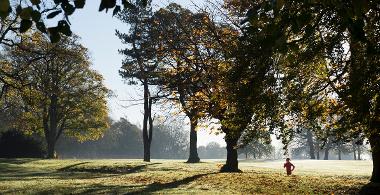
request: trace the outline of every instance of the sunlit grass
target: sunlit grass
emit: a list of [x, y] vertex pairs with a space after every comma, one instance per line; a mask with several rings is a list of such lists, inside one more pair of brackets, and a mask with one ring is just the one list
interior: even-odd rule
[[12, 160], [0, 159], [0, 194], [56, 194], [101, 193], [106, 194], [139, 193], [192, 193], [219, 194], [223, 193], [232, 194], [329, 194], [338, 194], [357, 193], [361, 186], [368, 183], [372, 165], [372, 161], [292, 161], [297, 166], [293, 176], [286, 176], [282, 166], [283, 161], [241, 161], [240, 166], [244, 173], [218, 173], [219, 168], [223, 161], [207, 161], [196, 164], [188, 164], [180, 160], [154, 160], [150, 163], [145, 163], [140, 160], [54, 160], [20, 159]]

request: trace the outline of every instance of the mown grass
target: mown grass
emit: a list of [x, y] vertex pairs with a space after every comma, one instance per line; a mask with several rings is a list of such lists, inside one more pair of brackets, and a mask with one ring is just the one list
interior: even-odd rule
[[150, 163], [145, 163], [140, 160], [52, 160], [26, 159], [0, 159], [0, 194], [79, 194], [83, 193], [90, 194], [140, 194], [155, 193], [166, 194], [170, 193], [185, 194], [296, 194], [357, 194], [360, 188], [368, 183], [372, 165], [372, 161], [293, 161], [297, 168], [293, 176], [286, 176], [282, 167], [282, 161], [267, 161], [263, 162], [251, 161], [241, 161], [240, 166], [244, 173], [218, 173], [222, 161], [207, 161], [195, 164], [189, 164], [179, 160], [154, 160]]

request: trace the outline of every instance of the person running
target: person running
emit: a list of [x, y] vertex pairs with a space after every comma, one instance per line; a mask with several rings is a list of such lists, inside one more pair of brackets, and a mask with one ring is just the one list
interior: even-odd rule
[[293, 170], [295, 169], [295, 166], [291, 163], [290, 162], [290, 158], [286, 158], [286, 163], [284, 163], [284, 168], [286, 168], [287, 175], [291, 175]]

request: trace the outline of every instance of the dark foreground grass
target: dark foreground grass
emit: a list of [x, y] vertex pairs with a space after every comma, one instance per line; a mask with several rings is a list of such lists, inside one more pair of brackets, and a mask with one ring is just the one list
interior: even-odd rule
[[[357, 194], [362, 186], [368, 183], [369, 177], [369, 171], [352, 171], [351, 167], [358, 167], [370, 170], [371, 162], [367, 163], [351, 161], [334, 163], [330, 160], [326, 166], [330, 166], [331, 170], [327, 169], [319, 170], [325, 161], [303, 161], [295, 162], [300, 169], [305, 168], [297, 172], [292, 176], [286, 176], [281, 168], [281, 162], [243, 162], [239, 164], [244, 173], [218, 173], [221, 162], [210, 161], [194, 164], [189, 164], [182, 161], [164, 160], [154, 160], [150, 163], [145, 163], [140, 160], [50, 160], [28, 159], [0, 159], [0, 194], [131, 194], [144, 194], [155, 193], [166, 194], [170, 193], [185, 194], [294, 194]], [[313, 163], [316, 163], [313, 171]], [[356, 166], [351, 163], [358, 163]]]

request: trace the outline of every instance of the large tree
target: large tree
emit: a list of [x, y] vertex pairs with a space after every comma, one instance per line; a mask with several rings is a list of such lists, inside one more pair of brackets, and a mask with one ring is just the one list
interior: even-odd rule
[[229, 37], [227, 41], [223, 41], [225, 45], [222, 44], [227, 64], [225, 63], [221, 64], [219, 71], [221, 75], [217, 77], [214, 90], [210, 91], [211, 99], [210, 114], [221, 121], [222, 130], [226, 135], [225, 139], [227, 146], [227, 163], [222, 167], [222, 171], [238, 171], [238, 166], [236, 145], [242, 135], [247, 138], [256, 139], [267, 132], [272, 129], [277, 120], [274, 116], [276, 105], [280, 101], [277, 95], [278, 89], [276, 78], [278, 76], [277, 67], [277, 60], [275, 56], [271, 56], [273, 48], [268, 46], [275, 41], [273, 32], [269, 30], [261, 32], [259, 28], [253, 28], [249, 27], [240, 29], [240, 33], [234, 36], [226, 34], [226, 29], [231, 29], [230, 23], [228, 28], [222, 28], [222, 34], [218, 37]]
[[[21, 119], [25, 122], [19, 127], [24, 130], [37, 131], [42, 131], [47, 143], [47, 157], [52, 159], [55, 155], [55, 145], [57, 141], [63, 133], [81, 140], [100, 138], [108, 125], [106, 98], [109, 90], [104, 86], [102, 76], [90, 68], [91, 63], [88, 56], [87, 49], [78, 43], [78, 37], [64, 37], [59, 43], [53, 44], [42, 34], [34, 33], [18, 47], [13, 47], [5, 50], [6, 56], [4, 60], [10, 64], [9, 71], [18, 70], [23, 70], [19, 75], [24, 78], [21, 81], [26, 82], [28, 87], [22, 88], [18, 91], [18, 95], [22, 100], [23, 115]], [[18, 79], [14, 82], [20, 82]]]
[[151, 38], [158, 40], [153, 42], [157, 43], [157, 55], [161, 56], [162, 64], [159, 87], [162, 91], [166, 92], [168, 98], [179, 104], [181, 109], [190, 120], [190, 146], [189, 157], [187, 162], [192, 163], [196, 163], [200, 161], [197, 150], [197, 134], [196, 129], [198, 124], [198, 120], [204, 116], [204, 111], [203, 102], [205, 101], [201, 91], [207, 86], [203, 83], [208, 82], [206, 70], [210, 63], [214, 59], [210, 50], [210, 45], [209, 38], [206, 33], [209, 20], [208, 16], [203, 13], [193, 13], [189, 10], [183, 8], [177, 4], [170, 4], [170, 5], [157, 11], [152, 18]]
[[[265, 117], [263, 113], [265, 108], [264, 101], [272, 101], [273, 90], [265, 89], [274, 79], [262, 81], [267, 78], [273, 78], [272, 65], [268, 68], [264, 65], [273, 63], [264, 57], [265, 51], [256, 44], [254, 56], [259, 56], [261, 61], [256, 61], [247, 69], [241, 65], [248, 62], [237, 45], [244, 45], [244, 50], [251, 50], [253, 45], [248, 45], [246, 39], [239, 40], [239, 31], [227, 22], [221, 20], [217, 21], [214, 16], [206, 12], [202, 12], [194, 14], [172, 3], [167, 9], [160, 10], [153, 19], [153, 24], [158, 23], [158, 31], [162, 31], [157, 38], [162, 39], [157, 48], [163, 57], [165, 70], [163, 75], [168, 79], [162, 84], [171, 91], [176, 93], [181, 104], [190, 120], [195, 122], [201, 117], [215, 118], [220, 121], [222, 131], [226, 134], [225, 139], [227, 146], [227, 158], [226, 165], [222, 167], [222, 171], [239, 171], [237, 159], [237, 144], [242, 133], [252, 121], [252, 116], [257, 113], [255, 121], [262, 126]], [[254, 130], [257, 134], [262, 130]], [[266, 64], [259, 63], [264, 61]]]
[[160, 64], [160, 59], [157, 58], [155, 44], [150, 37], [149, 30], [151, 22], [150, 21], [152, 14], [152, 8], [149, 0], [148, 5], [144, 5], [139, 1], [135, 1], [136, 7], [129, 11], [125, 10], [119, 13], [117, 16], [121, 21], [129, 25], [129, 33], [124, 33], [117, 30], [116, 34], [127, 47], [118, 51], [124, 56], [121, 69], [119, 72], [122, 77], [129, 81], [129, 84], [141, 84], [143, 87], [143, 102], [144, 106], [143, 131], [144, 157], [144, 161], [150, 161], [150, 149], [152, 141], [153, 131], [153, 125], [152, 108], [154, 101], [156, 101], [159, 96], [152, 94], [152, 86], [156, 85], [157, 81], [157, 70]]

